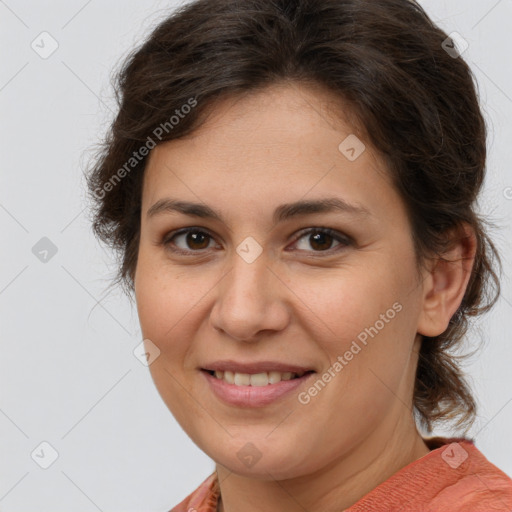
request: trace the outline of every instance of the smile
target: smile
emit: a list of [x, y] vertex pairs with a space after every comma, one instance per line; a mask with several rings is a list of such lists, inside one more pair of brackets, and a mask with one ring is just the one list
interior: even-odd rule
[[272, 371], [268, 372], [260, 372], [255, 374], [239, 373], [227, 371], [210, 371], [202, 369], [200, 373], [206, 379], [209, 389], [215, 397], [224, 403], [232, 406], [249, 408], [256, 407], [262, 407], [289, 396], [317, 372], [311, 371], [301, 373]]

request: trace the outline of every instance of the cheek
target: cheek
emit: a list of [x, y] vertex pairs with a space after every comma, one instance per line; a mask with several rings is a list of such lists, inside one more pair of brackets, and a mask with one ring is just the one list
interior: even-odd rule
[[143, 337], [151, 340], [163, 352], [167, 350], [164, 340], [173, 334], [173, 327], [183, 315], [182, 310], [185, 306], [181, 301], [177, 301], [176, 297], [182, 295], [177, 293], [177, 287], [173, 286], [164, 270], [147, 251], [141, 250], [139, 255], [135, 280], [135, 295], [139, 320]]
[[182, 310], [186, 305], [182, 299], [183, 295], [180, 291], [180, 282], [178, 278], [173, 277], [166, 266], [162, 261], [159, 250], [146, 247], [143, 239], [140, 247], [135, 278], [135, 294], [140, 323], [144, 336], [150, 338], [152, 334], [156, 338], [162, 338], [162, 332], [169, 331], [180, 316]]
[[384, 384], [379, 384], [378, 376], [392, 388], [397, 388], [405, 370], [409, 365], [410, 352], [415, 333], [415, 296], [411, 292], [412, 267], [408, 268], [407, 264], [399, 266], [381, 254], [378, 265], [353, 266], [325, 276], [309, 280], [296, 278], [294, 288], [309, 309], [308, 320], [304, 317], [303, 329], [310, 330], [310, 337], [325, 351], [331, 365], [337, 361], [344, 367], [332, 370], [336, 375], [334, 388], [342, 389], [354, 398], [375, 405], [385, 388]]
[[290, 285], [308, 308], [314, 324], [325, 331], [328, 339], [329, 334], [335, 335], [337, 340], [342, 339], [346, 340], [355, 337], [367, 327], [374, 324], [401, 296], [400, 285], [392, 273], [376, 267], [369, 267], [363, 263], [359, 265], [330, 271], [307, 278], [296, 276], [290, 280]]
[[[190, 330], [196, 321], [193, 304], [199, 300], [201, 296], [187, 298], [181, 289], [183, 283], [174, 277], [169, 277], [161, 265], [154, 264], [143, 255], [139, 259], [136, 276], [135, 293], [139, 320], [143, 338], [148, 339], [161, 351], [158, 356], [148, 367], [155, 386], [164, 402], [178, 422], [188, 432], [194, 431], [193, 417], [200, 413], [200, 409], [196, 411], [197, 403], [190, 399], [190, 393], [194, 394], [187, 382], [189, 375], [184, 365], [190, 344]], [[188, 392], [184, 392], [184, 388], [188, 388]], [[190, 413], [195, 411], [196, 415]]]
[[163, 262], [159, 255], [148, 250], [146, 254], [142, 251], [136, 274], [135, 294], [140, 325], [143, 337], [151, 340], [160, 349], [160, 357], [149, 367], [152, 373], [162, 366], [176, 374], [190, 370], [186, 364], [187, 356], [195, 347], [190, 341], [197, 337], [195, 333], [204, 320], [204, 306], [208, 292], [215, 286], [215, 276], [209, 278], [209, 274], [190, 267], [178, 271]]

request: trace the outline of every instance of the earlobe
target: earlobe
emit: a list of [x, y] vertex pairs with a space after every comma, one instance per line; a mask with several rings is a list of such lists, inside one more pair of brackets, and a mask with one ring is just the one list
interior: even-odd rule
[[456, 231], [449, 234], [453, 241], [449, 250], [432, 262], [431, 266], [423, 283], [424, 292], [421, 312], [418, 324], [417, 332], [425, 336], [432, 337], [440, 335], [447, 329], [450, 320], [460, 306], [470, 279], [477, 247], [476, 237], [472, 228], [467, 224], [465, 224]]

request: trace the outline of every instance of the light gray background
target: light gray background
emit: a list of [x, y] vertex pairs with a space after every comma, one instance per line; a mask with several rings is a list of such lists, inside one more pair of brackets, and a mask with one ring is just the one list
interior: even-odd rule
[[[131, 353], [141, 340], [137, 314], [120, 292], [104, 293], [115, 268], [114, 258], [93, 239], [86, 213], [86, 193], [81, 171], [88, 159], [87, 150], [103, 136], [115, 106], [109, 81], [112, 69], [177, 3], [171, 1], [99, 0], [36, 1], [0, 0], [1, 51], [0, 56], [1, 159], [0, 220], [2, 243], [0, 267], [1, 354], [0, 358], [0, 511], [7, 512], [168, 511], [214, 470], [214, 463], [192, 443], [171, 416], [154, 387], [148, 371]], [[490, 130], [488, 176], [481, 209], [505, 227], [495, 235], [505, 261], [505, 276], [511, 269], [512, 171], [512, 79], [510, 25], [512, 9], [511, 0], [427, 0], [422, 3], [433, 19], [449, 33], [457, 30], [471, 45], [464, 55], [477, 77]], [[512, 311], [512, 292], [508, 278], [503, 279], [503, 297], [493, 312], [477, 324], [487, 342], [467, 368], [480, 404], [480, 416], [472, 431], [477, 445], [490, 461], [512, 476], [512, 393], [510, 364], [512, 352], [509, 322]], [[60, 456], [48, 469], [41, 469], [30, 456], [43, 440], [51, 444]], [[60, 47], [44, 60], [30, 46], [43, 30], [49, 32]], [[32, 248], [42, 237], [48, 237], [59, 251], [44, 264], [32, 253]], [[478, 342], [478, 331], [469, 340]]]

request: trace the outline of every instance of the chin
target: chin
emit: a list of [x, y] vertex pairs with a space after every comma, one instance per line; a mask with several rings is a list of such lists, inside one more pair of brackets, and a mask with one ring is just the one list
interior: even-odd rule
[[297, 448], [302, 443], [286, 442], [282, 439], [272, 443], [267, 439], [260, 439], [244, 435], [245, 441], [239, 438], [220, 448], [216, 446], [209, 450], [202, 448], [214, 461], [231, 472], [241, 476], [267, 481], [274, 480], [285, 480], [307, 474], [311, 471], [311, 460], [307, 458], [305, 453]]

